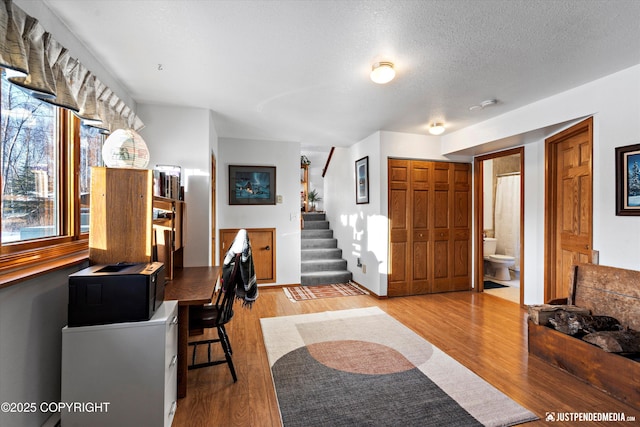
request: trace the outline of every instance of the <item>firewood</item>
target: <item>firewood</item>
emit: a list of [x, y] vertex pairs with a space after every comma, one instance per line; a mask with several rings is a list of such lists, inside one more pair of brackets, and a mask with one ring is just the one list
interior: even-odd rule
[[549, 324], [549, 319], [553, 317], [558, 310], [563, 310], [583, 314], [590, 314], [590, 310], [588, 309], [571, 305], [560, 305], [542, 304], [540, 305], [529, 305], [528, 310], [529, 318], [536, 324], [546, 326]]
[[549, 321], [554, 328], [559, 331], [574, 336], [600, 331], [608, 331], [621, 330], [622, 328], [617, 319], [609, 316], [595, 316], [562, 310], [558, 310]]
[[595, 332], [585, 335], [582, 339], [603, 349], [604, 351], [614, 353], [640, 353], [640, 332], [633, 330], [622, 330], [620, 331], [603, 331]]

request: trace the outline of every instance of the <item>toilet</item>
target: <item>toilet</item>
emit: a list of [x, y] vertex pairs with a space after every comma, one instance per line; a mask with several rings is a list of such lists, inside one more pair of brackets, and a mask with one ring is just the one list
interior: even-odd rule
[[512, 279], [508, 268], [514, 266], [515, 262], [515, 257], [506, 255], [495, 254], [498, 239], [486, 237], [483, 242], [483, 255], [485, 260], [489, 262], [494, 272], [493, 277], [498, 280], [503, 280], [507, 281]]

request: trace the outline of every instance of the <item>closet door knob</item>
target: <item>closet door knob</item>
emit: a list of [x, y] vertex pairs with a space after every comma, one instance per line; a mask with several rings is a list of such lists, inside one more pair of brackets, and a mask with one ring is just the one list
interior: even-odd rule
[[264, 249], [268, 251], [271, 249], [269, 245], [267, 245]]

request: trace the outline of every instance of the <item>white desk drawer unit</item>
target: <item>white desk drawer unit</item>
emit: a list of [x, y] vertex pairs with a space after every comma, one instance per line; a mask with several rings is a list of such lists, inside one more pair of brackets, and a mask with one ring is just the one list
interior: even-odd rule
[[166, 427], [171, 426], [177, 405], [177, 340], [178, 332], [177, 301], [165, 301], [149, 321], [120, 323], [69, 328], [62, 329], [62, 401], [70, 406], [70, 410], [61, 409], [61, 422], [62, 427], [109, 426], [133, 426]]

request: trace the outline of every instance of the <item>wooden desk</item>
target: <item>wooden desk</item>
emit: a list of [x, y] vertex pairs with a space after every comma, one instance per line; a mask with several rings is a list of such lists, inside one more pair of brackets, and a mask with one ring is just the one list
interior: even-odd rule
[[187, 267], [175, 270], [174, 279], [166, 283], [164, 300], [178, 300], [178, 351], [177, 394], [179, 398], [185, 397], [187, 393], [188, 349], [189, 325], [189, 306], [210, 303], [213, 297], [216, 283], [221, 273], [221, 268], [217, 266], [211, 267]]

